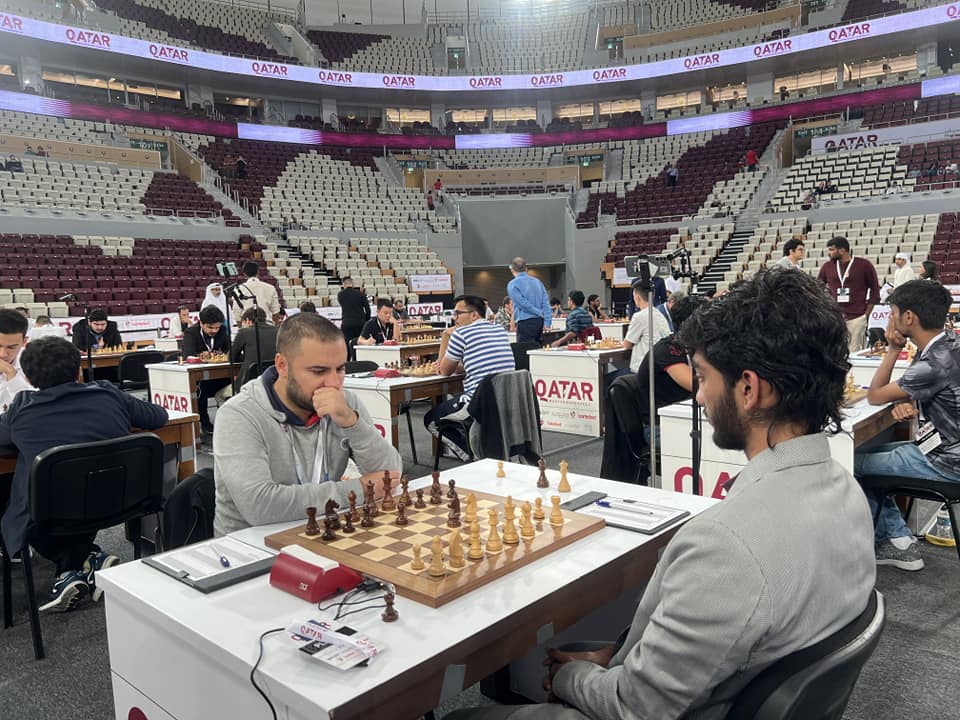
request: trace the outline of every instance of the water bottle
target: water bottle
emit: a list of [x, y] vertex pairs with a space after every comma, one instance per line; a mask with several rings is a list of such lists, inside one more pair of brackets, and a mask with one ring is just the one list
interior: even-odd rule
[[946, 506], [942, 504], [937, 513], [935, 522], [926, 535], [926, 540], [932, 544], [940, 546], [951, 547], [955, 547], [956, 543], [952, 532], [950, 516]]

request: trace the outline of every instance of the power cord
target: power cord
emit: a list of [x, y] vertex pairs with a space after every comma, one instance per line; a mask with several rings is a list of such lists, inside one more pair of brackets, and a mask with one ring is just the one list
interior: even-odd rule
[[254, 688], [266, 702], [272, 714], [273, 720], [277, 720], [277, 714], [273, 704], [265, 693], [256, 682], [254, 675], [262, 660], [264, 651], [264, 646], [263, 641], [266, 636], [280, 632], [284, 632], [286, 628], [276, 628], [263, 632], [259, 638], [259, 650], [257, 658], [250, 672], [250, 681]]
[[[318, 610], [324, 613], [336, 607], [334, 620], [338, 620], [346, 616], [371, 609], [386, 607], [384, 600], [386, 592], [395, 592], [392, 585], [372, 578], [365, 578], [357, 587], [345, 594], [339, 602], [329, 604], [325, 606], [318, 605]], [[351, 600], [359, 594], [372, 592], [382, 590], [385, 594], [357, 600]], [[343, 613], [344, 607], [369, 604], [378, 601], [384, 603], [379, 605], [370, 605]]]

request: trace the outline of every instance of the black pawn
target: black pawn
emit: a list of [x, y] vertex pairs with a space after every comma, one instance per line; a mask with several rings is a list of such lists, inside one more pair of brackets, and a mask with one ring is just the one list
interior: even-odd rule
[[330, 518], [325, 518], [324, 523], [325, 529], [322, 535], [322, 540], [328, 541], [336, 539], [336, 535], [334, 531], [332, 523]]
[[416, 500], [413, 506], [417, 509], [424, 509], [427, 505], [423, 499], [424, 491], [422, 488], [416, 490]]
[[405, 514], [406, 503], [400, 502], [398, 505], [398, 514], [395, 523], [398, 526], [404, 526], [408, 524], [408, 520]]
[[362, 511], [363, 515], [360, 525], [364, 528], [368, 528], [374, 526], [374, 522], [371, 516], [371, 506], [368, 504], [364, 504]]
[[352, 533], [356, 530], [352, 522], [351, 513], [348, 511], [344, 513], [343, 524], [342, 529], [344, 533]]

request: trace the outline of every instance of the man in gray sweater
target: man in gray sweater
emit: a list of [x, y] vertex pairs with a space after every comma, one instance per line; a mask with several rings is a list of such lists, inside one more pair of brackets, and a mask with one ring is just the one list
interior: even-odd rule
[[[342, 388], [347, 351], [342, 332], [325, 317], [303, 312], [284, 322], [278, 334], [275, 367], [267, 370], [258, 381], [249, 383], [218, 412], [214, 436], [216, 494], [215, 531], [218, 536], [247, 527], [305, 519], [307, 506], [321, 507], [332, 498], [344, 509], [351, 489], [362, 499], [362, 488], [367, 479], [379, 480], [386, 470], [398, 479], [403, 465], [399, 453], [376, 431], [367, 412], [352, 393]], [[340, 481], [351, 457], [364, 477]]]
[[846, 326], [838, 307], [807, 274], [780, 269], [763, 272], [698, 310], [680, 329], [681, 340], [691, 351], [699, 389], [696, 400], [706, 408], [717, 447], [743, 451], [749, 462], [728, 487], [728, 497], [683, 525], [665, 549], [622, 643], [591, 654], [550, 651], [550, 671], [544, 685], [551, 691], [551, 704], [477, 709], [451, 714], [448, 720], [584, 720], [667, 720], [678, 718], [720, 720], [726, 716], [733, 699], [765, 666], [838, 631], [864, 611], [875, 583], [872, 520], [865, 497], [852, 476], [832, 459], [825, 431], [839, 430], [843, 389], [848, 368]]

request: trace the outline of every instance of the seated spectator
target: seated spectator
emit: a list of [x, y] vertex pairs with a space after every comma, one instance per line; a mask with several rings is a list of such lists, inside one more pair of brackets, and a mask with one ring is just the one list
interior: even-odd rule
[[32, 146], [28, 144], [24, 152], [24, 155], [29, 156], [37, 156], [37, 152], [34, 150]]
[[587, 297], [587, 309], [596, 321], [606, 321], [610, 319], [603, 311], [601, 299], [598, 294], [592, 294]]
[[395, 320], [399, 320], [404, 322], [408, 320], [408, 313], [405, 306], [405, 302], [403, 298], [395, 298], [393, 305], [393, 314]]
[[[481, 380], [488, 375], [515, 369], [514, 358], [506, 331], [498, 325], [484, 320], [484, 302], [480, 297], [463, 295], [455, 298], [455, 325], [445, 330], [442, 337], [438, 363], [438, 372], [443, 375], [451, 375], [460, 370], [464, 371], [463, 392], [459, 397], [449, 398], [425, 414], [424, 423], [427, 429], [435, 438], [439, 436], [437, 422], [445, 418], [463, 420], [468, 417], [467, 406]], [[444, 445], [460, 460], [469, 461], [472, 457], [466, 436], [459, 434], [455, 437], [445, 429], [443, 436]]]
[[234, 388], [239, 391], [240, 383], [246, 379], [250, 367], [260, 363], [273, 361], [276, 353], [276, 347], [278, 327], [266, 323], [266, 314], [262, 308], [249, 308], [243, 312], [240, 321], [240, 329], [233, 341], [231, 346], [230, 357], [232, 363], [240, 363], [240, 367], [237, 373], [237, 383]]
[[572, 290], [568, 295], [568, 307], [570, 311], [567, 315], [566, 322], [565, 334], [552, 343], [551, 347], [559, 347], [575, 340], [580, 339], [584, 330], [594, 326], [593, 317], [583, 306], [585, 302], [585, 297], [582, 291]]
[[78, 349], [62, 338], [48, 337], [28, 343], [21, 356], [23, 372], [38, 391], [19, 394], [7, 412], [0, 416], [0, 447], [17, 450], [17, 462], [9, 504], [2, 518], [2, 529], [5, 546], [12, 553], [24, 552], [28, 545], [55, 564], [57, 576], [47, 602], [40, 606], [40, 611], [68, 611], [85, 598], [99, 599], [103, 592], [96, 587], [96, 573], [118, 563], [118, 558], [104, 552], [95, 543], [96, 532], [70, 535], [46, 535], [32, 525], [29, 504], [30, 472], [37, 454], [54, 446], [124, 437], [135, 427], [149, 430], [162, 427], [168, 420], [166, 410], [120, 391], [111, 383], [102, 381], [85, 384], [78, 383], [81, 357]]
[[47, 157], [48, 154], [43, 147], [44, 146], [38, 145], [37, 149], [36, 150], [36, 155], [39, 157]]
[[[400, 455], [375, 427], [363, 405], [352, 392], [343, 388], [347, 349], [342, 332], [324, 316], [300, 312], [278, 328], [276, 366], [267, 370], [257, 382], [249, 382], [220, 411], [213, 445], [216, 483], [216, 508], [214, 527], [217, 537], [251, 526], [301, 520], [307, 506], [322, 507], [331, 498], [345, 508], [350, 490], [361, 498], [367, 480], [380, 480], [386, 470], [398, 481], [402, 467]], [[341, 480], [352, 458], [362, 476]]]
[[194, 324], [191, 316], [191, 312], [188, 306], [181, 305], [177, 309], [177, 314], [171, 320], [171, 324], [169, 333], [171, 337], [178, 337], [182, 336], [185, 330], [189, 328]]
[[508, 294], [503, 299], [500, 307], [494, 317], [493, 322], [499, 325], [509, 332], [515, 332], [516, 328], [513, 311], [513, 304]]
[[5, 170], [9, 172], [24, 172], [23, 166], [21, 161], [14, 155], [10, 154], [8, 157], [5, 167]]
[[935, 161], [928, 167], [924, 173], [925, 177], [932, 178], [939, 174], [939, 167]]
[[[182, 354], [186, 357], [198, 357], [205, 360], [213, 353], [228, 353], [230, 341], [223, 313], [215, 306], [211, 305], [202, 309], [199, 314], [199, 323], [185, 330], [181, 344]], [[213, 428], [208, 411], [209, 398], [232, 383], [229, 378], [217, 378], [198, 382], [198, 410], [201, 420], [201, 429], [205, 432], [212, 432]]]
[[387, 340], [399, 339], [399, 334], [396, 329], [392, 303], [389, 299], [379, 299], [377, 303], [377, 310], [376, 315], [365, 323], [357, 340], [357, 345], [381, 345]]
[[[901, 442], [885, 444], [854, 452], [854, 473], [858, 478], [867, 475], [889, 475], [960, 483], [960, 419], [956, 413], [960, 402], [960, 341], [955, 334], [945, 332], [944, 327], [952, 301], [951, 294], [940, 284], [917, 281], [909, 281], [895, 289], [888, 299], [892, 311], [886, 333], [887, 350], [870, 384], [867, 399], [872, 406], [895, 403], [893, 417], [901, 421], [912, 421], [921, 415], [931, 426], [930, 432], [918, 431], [930, 442]], [[889, 565], [903, 570], [916, 571], [924, 567], [918, 544], [891, 496], [886, 496], [875, 528], [876, 558], [877, 565]], [[916, 359], [897, 381], [891, 382], [892, 371], [908, 339], [918, 347]], [[868, 491], [867, 496], [874, 514], [880, 501], [879, 493]]]
[[59, 325], [55, 325], [47, 315], [39, 315], [36, 319], [34, 326], [27, 334], [28, 340], [35, 340], [44, 337], [57, 337], [66, 339], [67, 335], [65, 328]]
[[235, 173], [236, 179], [246, 179], [247, 173], [247, 163], [241, 154], [237, 158], [235, 162]]
[[958, 173], [958, 165], [956, 161], [951, 161], [945, 168], [945, 173], [955, 174]]
[[108, 320], [108, 315], [104, 309], [94, 309], [89, 312], [87, 319], [82, 319], [73, 325], [72, 332], [72, 340], [75, 346], [83, 352], [89, 350], [98, 350], [103, 348], [121, 346], [123, 342], [116, 322]]
[[305, 301], [300, 304], [299, 311], [302, 313], [317, 313], [316, 305], [311, 301]]
[[930, 281], [939, 282], [939, 273], [937, 264], [934, 261], [926, 260], [921, 263], [920, 279]]

